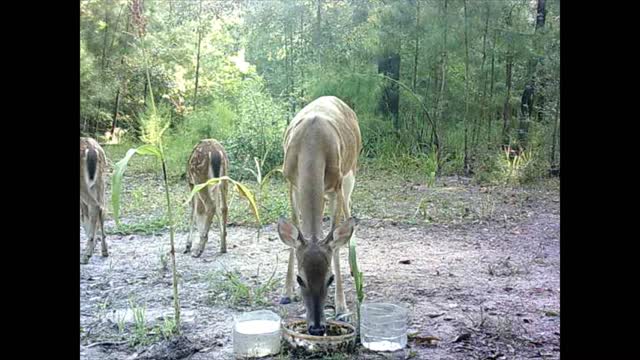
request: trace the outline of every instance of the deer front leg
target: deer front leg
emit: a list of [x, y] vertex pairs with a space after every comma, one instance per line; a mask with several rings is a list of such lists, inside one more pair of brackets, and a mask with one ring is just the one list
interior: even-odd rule
[[[295, 285], [294, 278], [295, 251], [292, 247], [289, 251], [289, 256], [287, 273], [285, 283], [285, 292], [283, 296], [280, 301], [281, 304], [289, 304], [293, 300], [298, 300], [294, 296], [294, 283]], [[299, 227], [298, 209], [296, 201], [295, 193], [292, 186], [290, 184], [289, 188], [289, 192], [290, 202], [292, 210], [292, 222], [298, 229]]]
[[192, 201], [191, 216], [190, 215], [189, 231], [185, 246], [185, 250], [183, 252], [184, 254], [188, 254], [191, 250], [192, 246], [192, 233], [197, 203], [196, 205], [197, 199], [193, 197]]
[[[340, 266], [340, 248], [334, 250], [333, 257], [335, 281], [335, 308], [336, 320], [350, 321], [350, 315], [347, 307], [344, 293], [343, 282]], [[344, 195], [342, 186], [339, 186], [334, 193], [330, 194], [330, 203], [332, 214], [332, 230], [336, 228], [342, 221], [347, 219], [346, 217], [350, 213], [348, 207], [346, 206], [347, 202]]]
[[295, 195], [295, 191], [293, 190], [293, 186], [289, 185], [289, 193], [290, 201], [292, 212], [292, 223], [299, 229], [300, 224], [299, 223], [298, 211], [297, 200]]
[[92, 206], [87, 206], [86, 211], [83, 215], [83, 223], [85, 230], [86, 235], [88, 238], [84, 253], [81, 259], [81, 264], [87, 264], [92, 255], [94, 251], [95, 243], [95, 237], [96, 229], [98, 221], [98, 214], [99, 208]]
[[343, 280], [341, 275], [340, 264], [340, 248], [334, 250], [333, 259], [334, 264], [335, 284], [335, 303], [336, 319], [348, 317], [348, 309], [346, 303], [344, 292], [343, 284]]
[[200, 236], [200, 241], [198, 249], [191, 255], [196, 258], [201, 256], [204, 250], [204, 248], [208, 240], [208, 234], [212, 220], [213, 220], [214, 210], [212, 207], [199, 203], [196, 213], [196, 222]]
[[106, 236], [104, 231], [104, 227], [103, 212], [101, 208], [99, 212], [99, 217], [98, 221], [100, 226], [101, 234], [101, 255], [104, 257], [108, 257], [108, 249], [106, 240]]
[[218, 207], [220, 213], [218, 217], [219, 221], [220, 229], [221, 233], [220, 238], [220, 253], [227, 253], [227, 245], [226, 240], [227, 232], [226, 228], [228, 212], [227, 201], [227, 187], [225, 182], [220, 190], [220, 203]]
[[335, 229], [341, 222], [346, 220], [348, 211], [346, 208], [347, 204], [345, 200], [345, 196], [343, 192], [343, 182], [344, 181], [340, 180], [330, 198], [331, 207], [332, 215], [332, 229]]
[[297, 299], [293, 298], [294, 294], [294, 271], [295, 253], [293, 248], [290, 248], [289, 253], [288, 267], [287, 272], [285, 284], [285, 292], [284, 296], [280, 299], [280, 304], [287, 304], [291, 303], [292, 299], [295, 300]]

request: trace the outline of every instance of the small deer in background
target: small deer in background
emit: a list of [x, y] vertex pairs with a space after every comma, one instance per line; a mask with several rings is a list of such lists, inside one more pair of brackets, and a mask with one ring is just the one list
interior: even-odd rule
[[[298, 264], [296, 280], [300, 287], [307, 315], [308, 332], [312, 335], [322, 335], [326, 332], [324, 309], [328, 288], [335, 278], [331, 271], [331, 261], [333, 260], [336, 285], [335, 293], [336, 318], [346, 314], [347, 310], [340, 267], [340, 248], [348, 243], [354, 231], [355, 222], [350, 217], [350, 197], [355, 184], [356, 162], [361, 149], [361, 136], [357, 118], [353, 110], [340, 99], [330, 96], [317, 98], [296, 115], [287, 128], [284, 138], [284, 159], [283, 174], [288, 182], [293, 224], [281, 219], [278, 224], [278, 232], [281, 240], [290, 247], [289, 262], [284, 295], [280, 303], [289, 303], [294, 292], [294, 257]], [[322, 222], [326, 196], [328, 197], [331, 211], [331, 231], [324, 237], [322, 233]], [[302, 229], [298, 220], [302, 219]]]
[[108, 253], [106, 240], [103, 223], [103, 211], [105, 204], [105, 184], [104, 175], [106, 163], [106, 157], [103, 149], [94, 139], [86, 137], [80, 137], [80, 209], [81, 221], [88, 239], [84, 253], [81, 258], [81, 263], [86, 265], [93, 253], [95, 245], [95, 238], [99, 226], [100, 229], [102, 249], [102, 256], [107, 257]]
[[[208, 234], [214, 214], [218, 217], [220, 228], [220, 253], [227, 253], [226, 238], [226, 227], [228, 210], [227, 205], [228, 181], [224, 180], [214, 186], [210, 186], [202, 189], [192, 198], [192, 210], [188, 236], [184, 252], [185, 254], [191, 252], [192, 242], [191, 238], [194, 219], [200, 235], [200, 242], [197, 249], [191, 256], [196, 257], [201, 256], [208, 238]], [[190, 191], [196, 185], [204, 183], [210, 179], [228, 175], [228, 158], [223, 147], [217, 140], [207, 139], [199, 142], [194, 148], [188, 161], [187, 175]]]

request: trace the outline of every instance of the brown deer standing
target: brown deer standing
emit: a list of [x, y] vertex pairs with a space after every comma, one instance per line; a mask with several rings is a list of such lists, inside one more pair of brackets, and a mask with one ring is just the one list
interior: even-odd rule
[[[318, 98], [301, 110], [289, 124], [284, 137], [284, 159], [283, 174], [288, 181], [293, 225], [282, 218], [277, 225], [280, 238], [285, 244], [291, 247], [284, 296], [280, 303], [289, 303], [294, 292], [294, 252], [298, 265], [298, 274], [296, 279], [300, 287], [307, 315], [308, 332], [313, 335], [321, 335], [325, 333], [324, 305], [326, 300], [328, 288], [334, 279], [330, 267], [333, 258], [336, 285], [335, 292], [336, 313], [339, 317], [347, 312], [340, 267], [339, 249], [348, 243], [354, 231], [354, 220], [350, 218], [350, 197], [355, 184], [356, 162], [361, 149], [361, 136], [356, 115], [352, 109], [337, 97], [328, 96]], [[324, 238], [322, 234], [322, 224], [325, 194], [329, 199], [331, 214], [331, 231]], [[299, 219], [303, 221], [300, 229]]]
[[103, 149], [94, 139], [85, 137], [80, 137], [80, 209], [81, 221], [88, 239], [84, 253], [81, 258], [81, 263], [86, 265], [93, 253], [95, 245], [95, 239], [98, 227], [100, 228], [102, 251], [102, 256], [107, 258], [108, 254], [106, 239], [104, 232], [103, 219], [103, 213], [105, 198], [105, 184], [104, 175], [106, 163], [106, 157]]
[[[214, 186], [204, 188], [193, 197], [191, 219], [188, 236], [184, 253], [190, 253], [192, 245], [191, 237], [194, 219], [200, 235], [200, 243], [197, 250], [192, 254], [193, 258], [201, 256], [208, 238], [208, 234], [214, 214], [218, 217], [220, 228], [220, 253], [227, 253], [226, 240], [226, 226], [228, 209], [227, 204], [228, 181], [224, 180]], [[190, 189], [191, 191], [195, 185], [204, 183], [210, 179], [228, 175], [229, 162], [223, 147], [217, 140], [207, 139], [199, 142], [194, 148], [188, 161], [187, 175]]]

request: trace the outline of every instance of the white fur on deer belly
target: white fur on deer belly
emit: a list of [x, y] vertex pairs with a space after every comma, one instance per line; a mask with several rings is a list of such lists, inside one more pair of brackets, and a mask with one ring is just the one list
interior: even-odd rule
[[279, 330], [280, 326], [279, 322], [267, 320], [250, 320], [237, 323], [235, 328], [237, 332], [244, 334], [250, 334], [250, 335], [271, 333]]

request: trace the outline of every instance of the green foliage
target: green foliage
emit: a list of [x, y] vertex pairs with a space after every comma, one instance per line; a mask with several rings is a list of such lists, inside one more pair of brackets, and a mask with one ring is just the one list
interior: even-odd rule
[[224, 143], [229, 136], [232, 130], [236, 115], [230, 108], [229, 104], [225, 102], [217, 102], [210, 105], [201, 105], [196, 112], [192, 112], [185, 116], [183, 122], [176, 128], [169, 132], [166, 141], [166, 159], [169, 174], [173, 177], [179, 177], [185, 173], [188, 159], [194, 147], [200, 140], [207, 139], [215, 139]]
[[[215, 138], [224, 144], [230, 160], [230, 176], [241, 181], [254, 177], [254, 158], [260, 159], [263, 174], [282, 166], [282, 132], [298, 110], [317, 97], [327, 95], [339, 96], [357, 112], [363, 139], [363, 162], [403, 174], [419, 172], [427, 184], [433, 184], [437, 175], [463, 174], [465, 152], [464, 118], [468, 125], [470, 168], [481, 181], [502, 182], [501, 152], [504, 104], [507, 99], [510, 110], [505, 134], [513, 135], [519, 123], [521, 97], [525, 84], [532, 80], [535, 87], [534, 110], [523, 144], [513, 139], [511, 146], [525, 145], [532, 158], [519, 176], [519, 183], [542, 178], [550, 164], [552, 147], [555, 143], [554, 164], [558, 164], [559, 140], [552, 138], [559, 95], [559, 0], [547, 1], [545, 27], [535, 30], [536, 3], [515, 0], [467, 2], [466, 20], [462, 2], [445, 1], [323, 1], [175, 2], [145, 2], [142, 16], [145, 21], [144, 43], [138, 40], [129, 0], [101, 1], [87, 0], [80, 2], [80, 74], [81, 134], [98, 137], [111, 129], [117, 109], [116, 125], [129, 131], [128, 147], [139, 147], [138, 137], [151, 143], [168, 124], [161, 147], [168, 176], [175, 182], [185, 173], [186, 161], [194, 145], [204, 138]], [[380, 56], [395, 51], [400, 57], [399, 100], [399, 129], [394, 129], [390, 119], [378, 114], [383, 88], [392, 82], [377, 72]], [[131, 171], [159, 174], [159, 160], [132, 158]], [[267, 219], [280, 208], [280, 196], [259, 206]], [[469, 72], [465, 71], [465, 22], [468, 27]], [[440, 146], [436, 162], [432, 123], [436, 123]], [[512, 64], [511, 92], [507, 98], [507, 64]], [[465, 99], [469, 110], [465, 118]]]
[[225, 143], [225, 147], [229, 155], [231, 171], [239, 180], [251, 175], [247, 169], [254, 166], [254, 157], [264, 158], [263, 167], [267, 169], [275, 168], [282, 165], [283, 158], [282, 143], [282, 137], [288, 118], [285, 108], [271, 97], [264, 88], [262, 82], [258, 77], [244, 81], [240, 94], [243, 101], [238, 104], [237, 115], [237, 120], [230, 137]]
[[174, 317], [168, 316], [163, 318], [163, 322], [159, 327], [159, 331], [161, 336], [166, 340], [170, 339], [172, 336], [178, 332], [177, 324]]
[[260, 226], [261, 224], [260, 217], [256, 201], [254, 196], [252, 192], [244, 185], [232, 179], [227, 176], [221, 176], [223, 177], [209, 179], [208, 181], [202, 184], [198, 184], [194, 186], [188, 197], [187, 202], [183, 205], [188, 206], [188, 204], [196, 193], [209, 186], [213, 186], [217, 184], [222, 181], [226, 181], [230, 182], [235, 186], [233, 187], [241, 197], [245, 199], [249, 202], [250, 208], [257, 221]]
[[144, 346], [149, 344], [153, 341], [149, 335], [149, 330], [147, 325], [146, 314], [146, 306], [142, 305], [143, 306], [138, 305], [134, 300], [129, 299], [130, 309], [133, 312], [134, 326], [132, 335], [129, 340], [131, 346], [141, 345]]
[[266, 281], [249, 280], [245, 278], [238, 272], [225, 271], [223, 272], [215, 272], [208, 275], [209, 289], [209, 294], [208, 301], [213, 304], [222, 303], [236, 307], [247, 307], [251, 308], [259, 306], [264, 306], [269, 304], [268, 295], [278, 286], [278, 281], [274, 279], [275, 271], [275, 266], [274, 271]]

